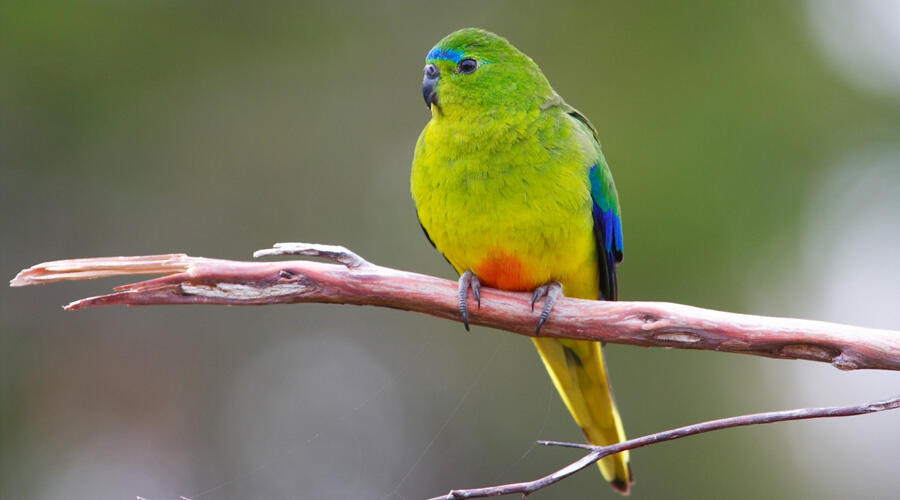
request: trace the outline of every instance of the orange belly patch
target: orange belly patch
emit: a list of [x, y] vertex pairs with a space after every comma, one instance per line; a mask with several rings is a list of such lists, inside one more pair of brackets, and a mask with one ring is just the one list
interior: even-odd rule
[[514, 256], [502, 253], [494, 253], [479, 264], [475, 270], [476, 275], [485, 285], [504, 290], [517, 291], [529, 291], [534, 289], [537, 285], [534, 281], [532, 274], [522, 261]]

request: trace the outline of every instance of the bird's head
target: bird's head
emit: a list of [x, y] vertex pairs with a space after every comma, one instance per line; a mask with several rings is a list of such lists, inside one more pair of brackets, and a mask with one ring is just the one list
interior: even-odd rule
[[426, 57], [426, 65], [424, 69], [423, 94], [427, 106], [431, 109], [434, 116], [454, 115], [458, 118], [503, 112], [519, 112], [537, 108], [553, 95], [552, 89], [534, 61], [510, 44], [506, 39], [487, 31], [475, 28], [465, 28], [448, 35], [430, 50]]

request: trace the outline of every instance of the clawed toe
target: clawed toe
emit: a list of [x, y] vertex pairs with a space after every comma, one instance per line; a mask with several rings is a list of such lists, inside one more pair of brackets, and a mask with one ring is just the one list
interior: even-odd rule
[[470, 287], [477, 302], [478, 307], [480, 308], [480, 300], [481, 296], [480, 291], [481, 285], [479, 280], [475, 274], [471, 271], [467, 269], [460, 277], [458, 281], [458, 303], [459, 311], [462, 317], [465, 328], [468, 332], [469, 328], [468, 317], [468, 306], [467, 301]]
[[540, 331], [543, 325], [549, 317], [550, 313], [559, 297], [563, 295], [562, 285], [557, 280], [538, 287], [534, 290], [531, 304], [533, 311], [535, 303], [542, 297], [545, 297], [545, 302], [535, 333], [536, 335], [540, 335]]

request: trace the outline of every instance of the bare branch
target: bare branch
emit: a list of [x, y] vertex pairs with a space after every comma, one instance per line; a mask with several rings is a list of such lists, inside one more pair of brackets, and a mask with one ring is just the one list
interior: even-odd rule
[[556, 483], [569, 476], [594, 464], [605, 456], [653, 444], [717, 430], [735, 427], [795, 420], [861, 415], [900, 408], [900, 395], [887, 400], [860, 405], [839, 407], [811, 408], [752, 414], [708, 421], [648, 435], [608, 446], [596, 446], [574, 443], [551, 441], [539, 441], [540, 444], [585, 449], [591, 452], [580, 459], [555, 472], [541, 478], [531, 481], [478, 488], [453, 490], [446, 494], [428, 500], [452, 500], [493, 497], [514, 494], [527, 495]]
[[[460, 322], [456, 301], [457, 282], [373, 265], [341, 246], [283, 243], [255, 255], [309, 255], [334, 260], [344, 265], [305, 261], [271, 262], [243, 262], [195, 257], [182, 254], [61, 260], [40, 264], [19, 273], [10, 283], [17, 286], [135, 274], [169, 274], [163, 277], [118, 287], [115, 293], [78, 300], [65, 307], [71, 310], [103, 305], [205, 304], [246, 305], [311, 302], [379, 306], [414, 311]], [[900, 370], [900, 332], [873, 329], [815, 321], [735, 314], [670, 303], [646, 302], [608, 302], [561, 298], [541, 332], [542, 336], [582, 339], [634, 345], [723, 351], [786, 359], [802, 359], [825, 362], [841, 369], [879, 369]], [[539, 312], [531, 311], [529, 295], [484, 288], [481, 307], [470, 311], [470, 323], [506, 330], [528, 336], [533, 335]]]

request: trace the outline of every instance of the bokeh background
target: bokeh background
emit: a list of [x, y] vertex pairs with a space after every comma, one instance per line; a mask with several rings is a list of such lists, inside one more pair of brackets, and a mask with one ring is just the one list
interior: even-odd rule
[[[407, 185], [413, 145], [428, 116], [421, 99], [421, 69], [426, 51], [447, 32], [474, 24], [503, 34], [537, 61], [561, 95], [591, 118], [598, 128], [623, 201], [626, 255], [619, 277], [623, 299], [664, 300], [749, 313], [798, 316], [900, 330], [900, 3], [885, 1], [811, 0], [804, 2], [508, 2], [2, 2], [0, 12], [0, 274], [8, 278], [33, 263], [61, 258], [174, 252], [239, 259], [278, 240], [345, 244], [378, 264], [455, 277], [419, 231]], [[466, 487], [538, 477], [578, 457], [574, 450], [535, 448], [535, 439], [581, 440], [527, 339], [403, 312], [343, 306], [105, 308], [65, 314], [59, 306], [79, 297], [103, 293], [119, 280], [0, 290], [0, 498], [17, 499], [305, 499], [416, 499]], [[634, 498], [894, 498], [900, 486], [900, 416], [888, 414], [730, 430], [634, 451]], [[609, 346], [607, 357], [627, 431], [634, 436], [706, 419], [764, 410], [861, 402], [894, 395], [900, 383], [897, 373], [841, 373], [827, 365], [711, 353]], [[596, 471], [588, 470], [533, 498], [615, 498]]]

